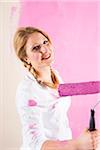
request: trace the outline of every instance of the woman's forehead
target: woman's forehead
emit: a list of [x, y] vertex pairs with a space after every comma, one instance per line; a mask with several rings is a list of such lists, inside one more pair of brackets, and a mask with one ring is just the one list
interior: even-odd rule
[[44, 35], [38, 32], [33, 32], [35, 33], [32, 33], [29, 37], [27, 41], [27, 43], [38, 44], [40, 44], [40, 42], [46, 39], [47, 39]]

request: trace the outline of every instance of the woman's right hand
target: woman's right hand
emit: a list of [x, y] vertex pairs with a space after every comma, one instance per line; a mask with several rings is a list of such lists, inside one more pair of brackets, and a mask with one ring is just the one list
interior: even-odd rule
[[82, 135], [78, 138], [77, 137], [76, 143], [77, 147], [76, 145], [77, 149], [78, 150], [95, 150], [97, 146], [96, 141], [97, 134], [96, 131], [90, 132], [90, 130], [89, 132], [87, 128]]

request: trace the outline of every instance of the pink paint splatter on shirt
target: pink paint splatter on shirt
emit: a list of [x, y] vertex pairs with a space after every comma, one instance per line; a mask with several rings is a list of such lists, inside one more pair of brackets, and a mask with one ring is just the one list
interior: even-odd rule
[[29, 125], [29, 129], [32, 129], [36, 128], [36, 123]]
[[35, 100], [31, 99], [29, 99], [28, 102], [28, 106], [36, 106], [37, 104], [37, 102]]
[[37, 136], [38, 136], [38, 132], [37, 134], [36, 131], [32, 131], [31, 133], [33, 137], [33, 138]]

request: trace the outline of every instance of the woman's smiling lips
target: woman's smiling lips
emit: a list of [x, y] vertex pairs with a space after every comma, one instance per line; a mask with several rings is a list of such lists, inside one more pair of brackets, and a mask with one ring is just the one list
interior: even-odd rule
[[47, 59], [49, 59], [51, 56], [51, 54], [47, 54], [49, 55], [44, 55], [46, 56], [42, 57], [42, 60]]

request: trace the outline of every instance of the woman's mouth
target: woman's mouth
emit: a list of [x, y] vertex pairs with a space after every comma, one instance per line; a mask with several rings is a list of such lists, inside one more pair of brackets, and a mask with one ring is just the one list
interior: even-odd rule
[[51, 54], [49, 54], [47, 55], [41, 58], [43, 59], [41, 60], [48, 59], [51, 57]]

